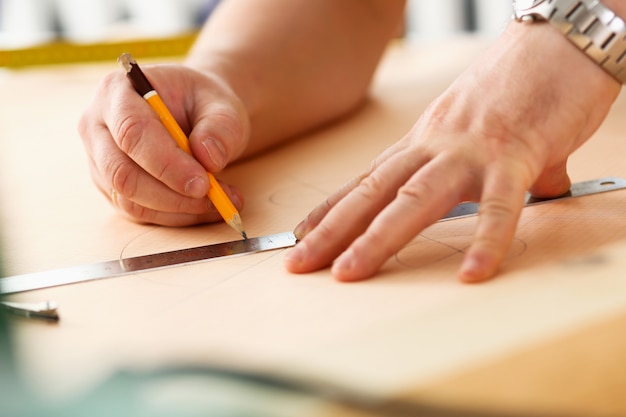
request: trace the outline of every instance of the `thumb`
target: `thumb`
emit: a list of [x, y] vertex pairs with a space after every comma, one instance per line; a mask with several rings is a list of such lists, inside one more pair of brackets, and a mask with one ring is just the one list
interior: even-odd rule
[[552, 167], [546, 168], [539, 176], [529, 191], [533, 197], [542, 198], [550, 198], [562, 195], [569, 191], [571, 185], [571, 181], [567, 173], [566, 164], [567, 166], [567, 159], [561, 163]]

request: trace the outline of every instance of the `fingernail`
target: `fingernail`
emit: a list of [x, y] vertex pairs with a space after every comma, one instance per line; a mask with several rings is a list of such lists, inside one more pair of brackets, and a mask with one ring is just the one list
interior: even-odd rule
[[331, 269], [331, 273], [336, 276], [341, 277], [348, 273], [349, 273], [353, 270], [355, 262], [353, 257], [350, 251], [345, 252], [337, 258], [333, 264]]
[[221, 170], [226, 164], [226, 153], [224, 148], [222, 144], [218, 141], [214, 139], [206, 139], [202, 141], [202, 144], [206, 150], [211, 160], [215, 166], [217, 170]]
[[463, 261], [461, 265], [459, 273], [461, 280], [467, 283], [481, 281], [483, 272], [481, 266], [477, 259], [473, 257], [466, 257]]
[[188, 196], [196, 198], [200, 198], [204, 196], [208, 191], [208, 180], [203, 177], [196, 176], [189, 179], [185, 185], [185, 192]]
[[306, 234], [306, 220], [304, 220], [297, 225], [293, 232], [297, 240], [299, 240], [303, 239]]

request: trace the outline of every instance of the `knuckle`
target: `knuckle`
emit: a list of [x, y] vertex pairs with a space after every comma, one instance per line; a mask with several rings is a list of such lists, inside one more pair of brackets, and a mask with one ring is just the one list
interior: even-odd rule
[[111, 177], [111, 183], [114, 189], [119, 193], [129, 199], [132, 199], [135, 195], [137, 191], [137, 183], [138, 181], [137, 176], [138, 174], [135, 166], [131, 163], [127, 161], [119, 161], [119, 160], [110, 167]]
[[410, 182], [405, 184], [399, 188], [398, 193], [398, 197], [402, 198], [409, 201], [413, 205], [420, 205], [430, 196], [434, 195], [436, 190], [434, 190], [427, 182], [421, 181], [419, 182]]
[[114, 86], [123, 78], [118, 71], [111, 71], [104, 76], [100, 82], [98, 92], [102, 92], [111, 91]]
[[372, 200], [375, 199], [382, 194], [385, 188], [383, 179], [373, 173], [373, 174], [366, 177], [362, 179], [358, 186], [353, 190], [368, 200]]
[[383, 258], [387, 259], [395, 254], [397, 251], [394, 246], [390, 246], [388, 232], [378, 228], [370, 228], [363, 237], [364, 237], [360, 245], [353, 245], [353, 250], [358, 253], [361, 252], [366, 257], [370, 247], [371, 248], [376, 248], [376, 250], [384, 255]]
[[320, 222], [322, 223], [318, 224], [315, 230], [315, 235], [320, 242], [330, 242], [334, 235], [333, 230], [333, 229], [328, 226], [327, 226], [325, 222]]
[[[163, 198], [162, 201], [166, 203], [162, 206], [162, 210], [173, 213], [198, 214], [205, 214], [213, 208], [213, 204], [207, 199], [200, 200], [182, 196], [175, 194], [172, 201], [168, 198]], [[216, 214], [218, 209], [214, 209]]]
[[227, 111], [219, 111], [214, 116], [224, 127], [231, 137], [236, 138], [240, 138], [244, 136], [245, 130], [245, 124], [241, 121], [239, 117], [231, 112]]
[[165, 160], [161, 161], [154, 161], [157, 162], [161, 162], [160, 166], [157, 167], [157, 171], [155, 176], [158, 180], [163, 181], [168, 177], [168, 173], [171, 172], [175, 172], [176, 170], [168, 160]]
[[131, 115], [120, 118], [112, 129], [113, 136], [115, 137], [119, 147], [122, 151], [131, 156], [141, 141], [146, 125], [145, 123]]
[[129, 200], [125, 199], [121, 207], [124, 212], [128, 218], [135, 222], [139, 224], [154, 224], [156, 216], [156, 211], [147, 208], [139, 204]]
[[502, 243], [497, 237], [493, 235], [489, 234], [478, 236], [474, 239], [473, 246], [478, 247], [482, 250], [492, 254], [496, 254], [503, 250], [504, 245]]
[[488, 216], [492, 218], [505, 219], [510, 218], [514, 216], [514, 211], [510, 205], [510, 202], [505, 199], [499, 198], [491, 198], [486, 200], [481, 201], [479, 206], [478, 213], [479, 216]]
[[315, 226], [306, 236], [309, 245], [318, 255], [324, 254], [335, 253], [337, 250], [336, 243], [336, 233], [333, 227], [326, 222], [322, 222]]
[[128, 209], [127, 213], [133, 218], [133, 220], [139, 223], [151, 223], [149, 214], [151, 211], [144, 207], [136, 203], [132, 203]]
[[188, 211], [184, 198], [177, 198], [174, 202], [173, 207], [174, 205], [174, 212], [177, 213], [182, 213]]

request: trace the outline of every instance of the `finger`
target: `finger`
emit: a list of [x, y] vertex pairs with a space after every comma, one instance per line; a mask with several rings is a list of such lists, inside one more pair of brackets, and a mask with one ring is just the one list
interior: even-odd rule
[[[156, 224], [166, 226], [186, 226], [204, 223], [219, 222], [223, 220], [220, 214], [210, 201], [206, 198], [199, 200], [177, 195], [176, 196], [192, 203], [195, 207], [187, 211], [182, 211], [182, 206], [176, 206], [173, 211], [166, 205], [156, 207], [144, 206], [139, 202], [131, 200], [121, 194], [114, 188], [107, 189], [106, 186], [101, 185], [101, 181], [95, 181], [98, 188], [114, 207], [120, 210], [132, 220], [139, 223], [145, 223]], [[239, 190], [228, 185], [220, 182], [221, 186], [238, 210], [243, 210], [243, 197]], [[173, 193], [172, 191], [166, 188], [166, 193]], [[97, 178], [97, 173], [91, 175]], [[163, 198], [158, 201], [164, 201]]]
[[205, 94], [198, 98], [194, 109], [201, 112], [199, 115], [191, 114], [191, 120], [193, 128], [189, 136], [192, 150], [195, 158], [209, 171], [214, 173], [222, 170], [228, 162], [234, 160], [247, 148], [249, 137], [249, 123], [246, 111], [241, 103], [234, 96], [230, 97], [228, 102], [225, 102], [223, 97], [215, 97], [211, 94]]
[[397, 197], [377, 216], [365, 233], [358, 238], [333, 264], [331, 271], [336, 278], [342, 281], [353, 281], [365, 279], [375, 274], [388, 259], [396, 253], [424, 229], [441, 218], [456, 204], [465, 199], [473, 178], [467, 174], [468, 170], [461, 169], [463, 157], [442, 154], [428, 163], [414, 175], [399, 189]]
[[151, 107], [134, 91], [128, 82], [116, 81], [105, 82], [104, 86], [110, 88], [111, 105], [102, 108], [102, 117], [118, 147], [149, 174], [180, 194], [200, 198], [207, 193], [209, 185], [205, 169], [190, 155], [179, 149]]
[[[210, 205], [206, 196], [202, 198], [193, 198], [182, 195], [172, 190], [149, 174], [116, 147], [107, 129], [102, 126], [93, 130], [94, 140], [91, 150], [92, 165], [96, 174], [92, 174], [98, 186], [105, 195], [109, 195], [113, 189], [118, 195], [140, 206], [150, 209], [174, 213], [201, 214], [206, 213]], [[150, 221], [146, 219], [137, 218], [137, 220]]]
[[[114, 206], [122, 211], [135, 222], [144, 223], [156, 224], [164, 226], [187, 226], [205, 223], [220, 222], [224, 220], [211, 202], [207, 199], [204, 199], [203, 210], [197, 212], [165, 211], [144, 206], [126, 198], [113, 189], [107, 196]], [[238, 210], [243, 208], [243, 199], [239, 190], [234, 189], [225, 184], [220, 184]]]
[[[157, 211], [164, 212], [202, 215], [214, 209], [206, 196], [200, 199], [183, 196], [173, 191], [145, 172], [133, 161], [116, 147], [108, 131], [103, 125], [92, 130], [93, 145], [89, 146], [88, 154], [90, 161], [90, 169], [94, 182], [103, 194], [115, 205], [121, 208], [126, 206], [117, 205], [111, 195], [121, 196], [140, 207]], [[243, 209], [243, 198], [240, 191], [221, 183], [224, 190], [239, 210]], [[147, 218], [141, 215], [142, 211], [133, 207], [132, 212], [126, 214], [141, 222], [159, 222], [151, 216]], [[206, 221], [203, 216], [197, 221]]]
[[326, 214], [321, 222], [292, 250], [285, 257], [285, 265], [289, 271], [298, 273], [316, 270], [326, 266], [342, 252], [346, 249], [351, 242], [365, 230], [374, 218], [394, 197], [399, 187], [407, 181], [410, 176], [428, 161], [428, 156], [416, 149], [412, 152], [401, 152], [386, 160], [380, 167], [376, 168], [354, 188]]
[[567, 159], [561, 163], [553, 167], [546, 169], [542, 172], [529, 191], [534, 197], [543, 198], [548, 198], [560, 196], [566, 193], [571, 188], [571, 181], [567, 173]]
[[408, 136], [402, 140], [397, 142], [386, 150], [374, 160], [367, 171], [360, 175], [350, 180], [323, 202], [312, 210], [294, 229], [294, 234], [297, 239], [301, 240], [310, 232], [316, 228], [330, 210], [354, 189], [369, 175], [379, 166], [394, 155], [407, 148], [409, 141]]
[[322, 220], [331, 209], [357, 186], [370, 173], [366, 173], [352, 179], [347, 183], [343, 185], [340, 189], [329, 197], [322, 203], [316, 207], [307, 215], [303, 221], [298, 224], [294, 230], [294, 234], [297, 239], [301, 240], [312, 230], [317, 227]]
[[181, 227], [213, 222], [217, 222], [221, 220], [219, 213], [214, 209], [207, 210], [202, 214], [177, 213], [165, 212], [144, 207], [120, 195], [116, 195], [116, 206], [133, 221], [140, 223], [156, 224], [164, 226], [177, 227]]
[[517, 225], [524, 202], [525, 194], [528, 184], [520, 169], [515, 170], [515, 161], [509, 161], [509, 166], [503, 165], [487, 174], [479, 209], [477, 227], [473, 241], [465, 256], [458, 275], [461, 280], [468, 283], [481, 282], [493, 276], [507, 253], [514, 236]]

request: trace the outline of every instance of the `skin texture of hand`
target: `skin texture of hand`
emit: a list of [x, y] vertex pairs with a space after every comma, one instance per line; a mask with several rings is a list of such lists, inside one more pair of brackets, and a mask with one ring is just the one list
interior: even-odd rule
[[[206, 196], [209, 185], [206, 172], [219, 172], [227, 163], [241, 154], [246, 147], [249, 135], [249, 121], [244, 107], [231, 90], [220, 80], [180, 65], [143, 66], [145, 73], [189, 138], [194, 158], [179, 149], [149, 105], [134, 91], [123, 70], [109, 74], [102, 82], [95, 98], [80, 120], [79, 131], [89, 158], [91, 175], [98, 188], [122, 211], [135, 221], [173, 226], [181, 226], [220, 220], [221, 218]], [[223, 185], [237, 209], [242, 209], [243, 199], [238, 190]]]
[[356, 281], [373, 276], [385, 262], [425, 228], [442, 217], [455, 205], [464, 201], [481, 201], [480, 209], [473, 241], [457, 274], [463, 282], [478, 282], [490, 278], [496, 273], [512, 242], [527, 189], [537, 196], [557, 196], [567, 191], [570, 185], [566, 167], [568, 156], [590, 137], [604, 119], [620, 90], [620, 84], [584, 55], [548, 24], [527, 25], [513, 22], [490, 50], [454, 82], [427, 110], [409, 133], [377, 158], [367, 172], [355, 179], [317, 208], [296, 228], [295, 233], [301, 240], [285, 259], [286, 269], [298, 273], [310, 272], [331, 265], [332, 274], [341, 281]]
[[[249, 156], [346, 115], [362, 104], [379, 60], [403, 16], [405, 0], [235, 0], [221, 2], [203, 29], [183, 66], [142, 66], [146, 75], [189, 137], [194, 159], [178, 149], [150, 107], [134, 91], [121, 70], [107, 76], [80, 121], [79, 131], [88, 154], [92, 177], [97, 186], [114, 204], [135, 221], [178, 226], [221, 220], [205, 196], [207, 191], [206, 171], [217, 173], [236, 158]], [[236, 189], [224, 186], [236, 206], [242, 208], [242, 196]]]

